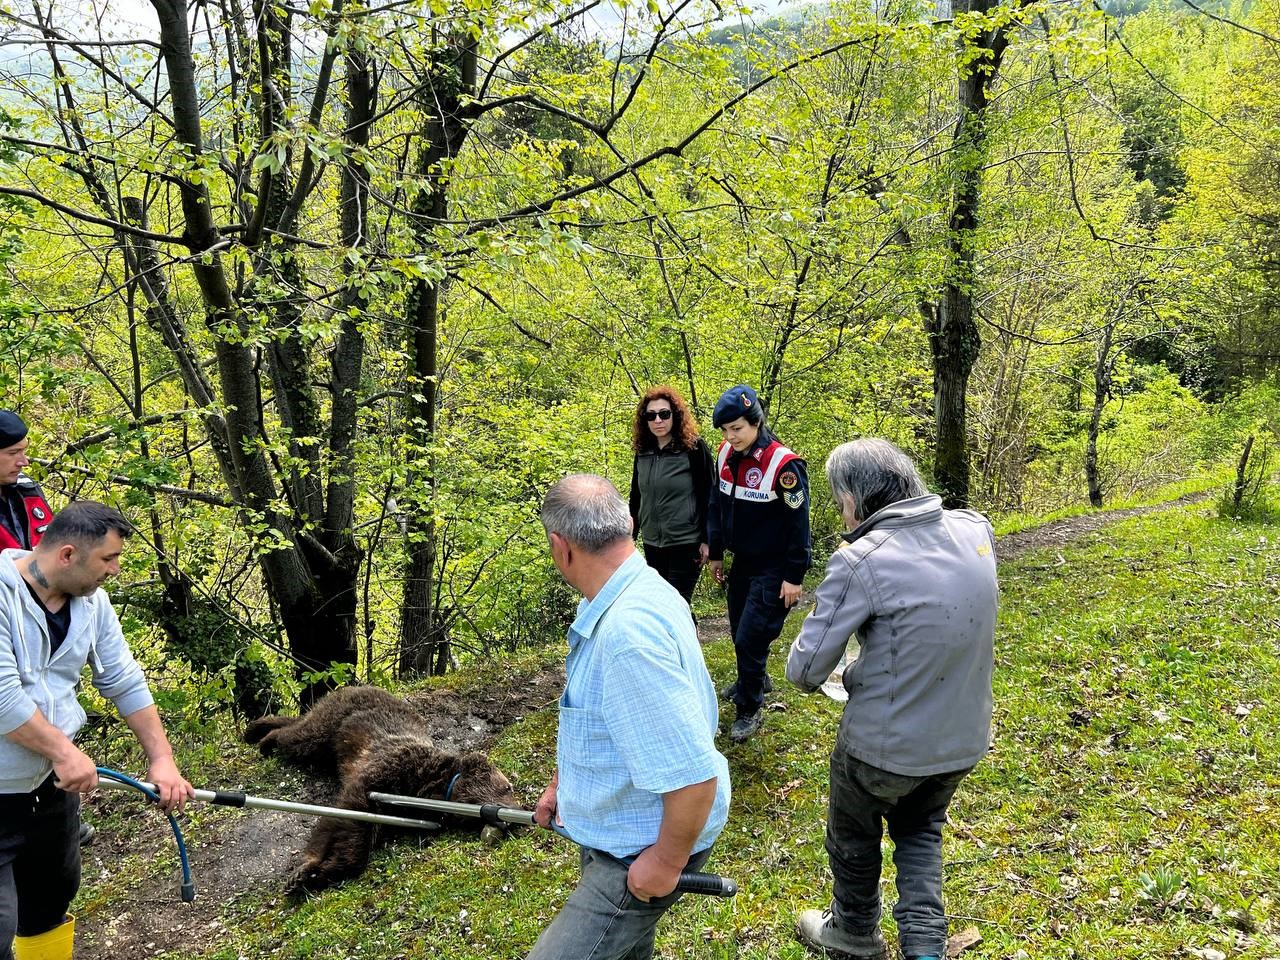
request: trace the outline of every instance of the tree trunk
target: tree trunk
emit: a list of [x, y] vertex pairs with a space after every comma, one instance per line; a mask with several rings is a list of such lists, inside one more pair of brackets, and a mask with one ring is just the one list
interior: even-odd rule
[[[409, 300], [411, 388], [407, 410], [412, 465], [405, 484], [411, 500], [419, 505], [409, 511], [407, 553], [401, 614], [400, 671], [404, 675], [445, 672], [450, 658], [447, 630], [440, 609], [437, 580], [438, 528], [434, 513], [436, 482], [430, 448], [436, 428], [439, 371], [438, 360], [439, 333], [443, 312], [441, 301], [443, 280], [435, 278], [418, 279]], [[473, 40], [457, 37], [445, 47], [420, 88], [420, 106], [428, 119], [415, 173], [429, 183], [414, 202], [414, 229], [423, 250], [434, 249], [431, 222], [443, 220], [448, 214], [448, 183], [446, 165], [458, 155], [471, 125], [462, 105], [476, 93], [476, 48]]]
[[[185, 241], [192, 253], [191, 267], [205, 310], [205, 322], [214, 344], [221, 404], [225, 414], [227, 443], [238, 502], [252, 511], [269, 541], [259, 555], [259, 564], [300, 673], [329, 671], [334, 663], [355, 665], [357, 653], [354, 640], [354, 618], [359, 555], [331, 549], [301, 528], [298, 517], [279, 508], [281, 488], [260, 442], [264, 437], [257, 358], [241, 306], [235, 301], [222, 252], [227, 243], [213, 217], [213, 202], [207, 187], [194, 177], [179, 181]], [[175, 137], [183, 146], [194, 168], [199, 168], [204, 153], [202, 123], [185, 5], [172, 0], [152, 0], [160, 24], [160, 47], [171, 101]], [[304, 708], [329, 687], [321, 680], [309, 679], [301, 697]], [[260, 206], [255, 222], [270, 212]]]
[[1251, 433], [1246, 440], [1241, 457], [1238, 463], [1236, 479], [1233, 490], [1233, 516], [1238, 516], [1248, 484], [1248, 463], [1255, 436]]
[[[410, 301], [413, 330], [410, 380], [412, 384], [408, 421], [413, 445], [416, 449], [412, 456], [418, 465], [410, 470], [405, 483], [419, 505], [409, 511], [407, 558], [401, 616], [400, 671], [402, 675], [426, 674], [434, 672], [438, 646], [447, 642], [439, 627], [437, 615], [435, 569], [437, 550], [437, 528], [434, 513], [436, 487], [433, 456], [428, 449], [436, 424], [438, 342], [437, 333], [440, 319], [439, 282], [419, 280]], [[447, 208], [443, 189], [432, 190], [433, 210], [442, 217]]]
[[[362, 373], [364, 340], [356, 316], [366, 305], [359, 286], [358, 267], [346, 258], [347, 283], [341, 298], [342, 327], [330, 361], [333, 390], [331, 428], [329, 443], [331, 461], [324, 531], [335, 544], [355, 546], [352, 528], [356, 488], [353, 461], [360, 384]], [[367, 56], [352, 42], [346, 53], [347, 119], [345, 161], [340, 189], [340, 221], [343, 246], [354, 251], [368, 245], [369, 173], [362, 157], [370, 138], [370, 129], [376, 105], [376, 86]]]
[[1114, 324], [1104, 326], [1102, 338], [1099, 344], [1094, 373], [1094, 394], [1085, 452], [1085, 469], [1090, 505], [1100, 509], [1104, 504], [1104, 495], [1101, 483], [1098, 464], [1098, 444], [1102, 415], [1110, 395], [1112, 363], [1110, 357], [1114, 331]]
[[[1007, 25], [966, 40], [963, 33], [959, 41], [961, 60], [958, 88], [959, 115], [953, 136], [952, 153], [955, 180], [948, 234], [949, 269], [937, 307], [926, 322], [934, 374], [935, 459], [934, 474], [946, 507], [960, 507], [969, 505], [969, 453], [967, 435], [967, 383], [982, 344], [973, 309], [976, 280], [976, 233], [979, 223], [982, 177], [988, 143], [987, 116], [990, 92], [1007, 45]], [[952, 17], [971, 12], [985, 14], [998, 5], [996, 0], [952, 0]]]

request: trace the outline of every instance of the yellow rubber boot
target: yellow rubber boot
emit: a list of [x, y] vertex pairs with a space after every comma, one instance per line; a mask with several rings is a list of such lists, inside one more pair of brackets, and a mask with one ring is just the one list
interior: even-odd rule
[[75, 918], [68, 916], [67, 920], [58, 927], [39, 935], [28, 937], [18, 936], [13, 940], [13, 953], [15, 960], [72, 960], [75, 923]]

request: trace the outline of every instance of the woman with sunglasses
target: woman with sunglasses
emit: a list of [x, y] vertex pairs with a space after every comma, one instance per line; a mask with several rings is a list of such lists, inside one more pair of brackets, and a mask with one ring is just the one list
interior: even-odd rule
[[703, 566], [708, 560], [707, 509], [713, 470], [712, 456], [706, 443], [699, 437], [696, 423], [680, 393], [666, 385], [650, 388], [638, 402], [633, 429], [634, 464], [629, 502], [634, 534], [643, 539], [644, 554], [648, 563], [689, 602]]

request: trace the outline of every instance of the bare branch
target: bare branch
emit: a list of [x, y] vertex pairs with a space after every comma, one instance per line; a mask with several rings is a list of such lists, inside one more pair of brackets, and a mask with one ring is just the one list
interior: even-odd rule
[[182, 499], [200, 502], [224, 508], [235, 508], [236, 505], [221, 498], [203, 492], [165, 484], [159, 484], [117, 474], [111, 474], [104, 478], [96, 472], [87, 468], [43, 458], [31, 458], [33, 462], [55, 471], [65, 471], [100, 479], [105, 479], [117, 484], [172, 496]]
[[1202, 15], [1214, 20], [1258, 37], [1274, 45], [1280, 45], [1280, 40], [1268, 34], [1252, 28], [1227, 17], [1212, 12], [1203, 8], [1190, 0], [1180, 0], [1185, 4]]
[[508, 58], [556, 28], [579, 17], [600, 4], [603, 0], [591, 0], [583, 6], [577, 8], [546, 24], [500, 53], [493, 60], [477, 95], [477, 99], [483, 99], [487, 94], [490, 84], [494, 78], [498, 67]]
[[103, 226], [121, 233], [156, 242], [174, 244], [183, 244], [187, 242], [182, 238], [141, 229], [119, 221], [97, 216], [62, 203], [45, 196], [37, 191], [0, 184], [0, 194], [30, 199], [82, 222]]
[[[158, 413], [122, 424], [122, 428], [130, 430], [151, 426], [182, 419], [200, 413], [195, 410], [180, 410]], [[107, 430], [83, 437], [65, 446], [62, 456], [66, 456], [76, 453], [93, 445], [107, 440], [116, 435], [117, 430]]]
[[[459, 224], [465, 226], [464, 236], [498, 226], [510, 221], [546, 213], [559, 203], [603, 188], [664, 157], [678, 157], [729, 111], [765, 86], [803, 66], [831, 55], [841, 50], [869, 42], [869, 38], [861, 37], [840, 42], [795, 59], [757, 81], [718, 107], [681, 140], [674, 144], [661, 147], [640, 158], [586, 184], [562, 192], [552, 197], [520, 208], [503, 215]], [[437, 224], [451, 221], [431, 220]]]

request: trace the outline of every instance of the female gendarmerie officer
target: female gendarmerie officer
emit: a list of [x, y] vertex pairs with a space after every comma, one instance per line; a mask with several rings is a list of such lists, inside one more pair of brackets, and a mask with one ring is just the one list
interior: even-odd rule
[[728, 613], [737, 661], [737, 681], [721, 693], [735, 703], [737, 715], [730, 732], [731, 741], [743, 742], [760, 728], [764, 695], [770, 687], [766, 668], [770, 645], [779, 635], [788, 612], [800, 597], [803, 578], [811, 563], [808, 480], [805, 462], [769, 433], [757, 394], [750, 386], [738, 385], [725, 392], [714, 409], [713, 424], [724, 434], [716, 462], [716, 482], [710, 496], [708, 526], [711, 567], [716, 581], [724, 584], [723, 555], [726, 550], [734, 554], [728, 577]]

